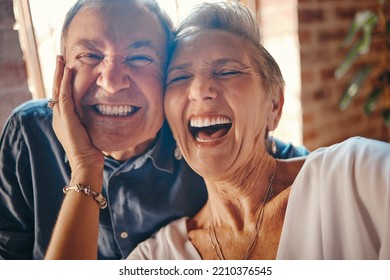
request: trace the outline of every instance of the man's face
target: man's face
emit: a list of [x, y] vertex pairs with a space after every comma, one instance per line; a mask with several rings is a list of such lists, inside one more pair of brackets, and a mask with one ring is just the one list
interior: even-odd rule
[[76, 111], [87, 131], [94, 146], [100, 150], [111, 153], [114, 157], [124, 159], [143, 152], [153, 141], [163, 122], [163, 93], [164, 63], [166, 55], [166, 43], [165, 34], [155, 16], [149, 11], [127, 4], [114, 4], [98, 9], [82, 9], [74, 18], [69, 27], [65, 44], [65, 55], [66, 65], [73, 70], [73, 97]]

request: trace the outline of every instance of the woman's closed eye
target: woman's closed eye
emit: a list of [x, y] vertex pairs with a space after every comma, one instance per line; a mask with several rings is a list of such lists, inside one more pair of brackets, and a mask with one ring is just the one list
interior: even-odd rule
[[217, 71], [213, 72], [213, 75], [216, 77], [221, 79], [233, 77], [241, 75], [243, 72], [238, 70], [228, 69], [223, 69], [225, 70]]
[[166, 84], [168, 85], [183, 82], [191, 78], [193, 76], [189, 74], [179, 74], [177, 75], [168, 75], [167, 81]]

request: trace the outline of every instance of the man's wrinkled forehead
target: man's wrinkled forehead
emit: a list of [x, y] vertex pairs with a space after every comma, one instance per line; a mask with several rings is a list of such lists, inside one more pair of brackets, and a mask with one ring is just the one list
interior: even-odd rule
[[[119, 23], [125, 27], [129, 27], [129, 31], [133, 27], [138, 27], [142, 28], [142, 25], [145, 25], [145, 20], [143, 23], [139, 22], [140, 16], [144, 17], [147, 21], [149, 28], [154, 30], [158, 30], [161, 37], [165, 41], [168, 39], [165, 31], [165, 26], [157, 13], [159, 13], [141, 1], [136, 0], [132, 1], [97, 1], [99, 4], [93, 1], [84, 5], [75, 13], [70, 22], [68, 20], [68, 25], [64, 24], [65, 30], [62, 35], [61, 44], [62, 45], [61, 49], [64, 55], [65, 48], [68, 40], [70, 27], [77, 17], [77, 28], [84, 29], [88, 24], [88, 18], [90, 14], [94, 14], [109, 15], [109, 18], [116, 18], [118, 17], [117, 13], [124, 15], [127, 20]], [[104, 17], [103, 15], [101, 21], [105, 21]], [[148, 31], [144, 33], [147, 35]]]

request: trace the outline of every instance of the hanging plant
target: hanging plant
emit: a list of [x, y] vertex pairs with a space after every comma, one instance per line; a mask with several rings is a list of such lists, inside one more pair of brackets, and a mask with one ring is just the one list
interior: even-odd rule
[[[384, 122], [389, 129], [390, 127], [390, 94], [389, 90], [390, 82], [390, 72], [387, 67], [388, 61], [388, 43], [390, 31], [390, 25], [384, 15], [384, 7], [386, 0], [379, 0], [378, 11], [374, 12], [369, 10], [361, 11], [356, 14], [345, 38], [341, 44], [341, 47], [345, 48], [351, 45], [353, 41], [357, 41], [351, 47], [347, 55], [335, 71], [335, 76], [338, 80], [345, 75], [351, 68], [360, 56], [370, 52], [372, 40], [377, 36], [382, 42], [382, 52], [381, 70], [378, 78], [378, 82], [371, 90], [367, 98], [363, 109], [365, 114], [369, 116], [374, 112], [380, 99], [384, 98], [386, 106], [382, 113]], [[372, 70], [379, 65], [365, 64], [358, 70], [343, 93], [339, 102], [339, 108], [344, 111], [348, 108], [352, 101], [357, 95], [372, 71]], [[374, 33], [378, 26], [381, 32]]]

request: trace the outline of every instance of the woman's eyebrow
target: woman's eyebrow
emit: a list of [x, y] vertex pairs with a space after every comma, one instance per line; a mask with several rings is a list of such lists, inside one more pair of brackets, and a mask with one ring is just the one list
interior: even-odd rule
[[216, 66], [223, 66], [230, 63], [233, 63], [241, 68], [249, 68], [249, 66], [245, 63], [244, 63], [240, 60], [232, 58], [220, 58], [222, 59], [218, 59], [214, 61], [213, 60], [213, 65]]
[[190, 63], [182, 63], [184, 64], [175, 65], [168, 67], [167, 72], [175, 71], [180, 70], [186, 69], [190, 68], [192, 64]]

